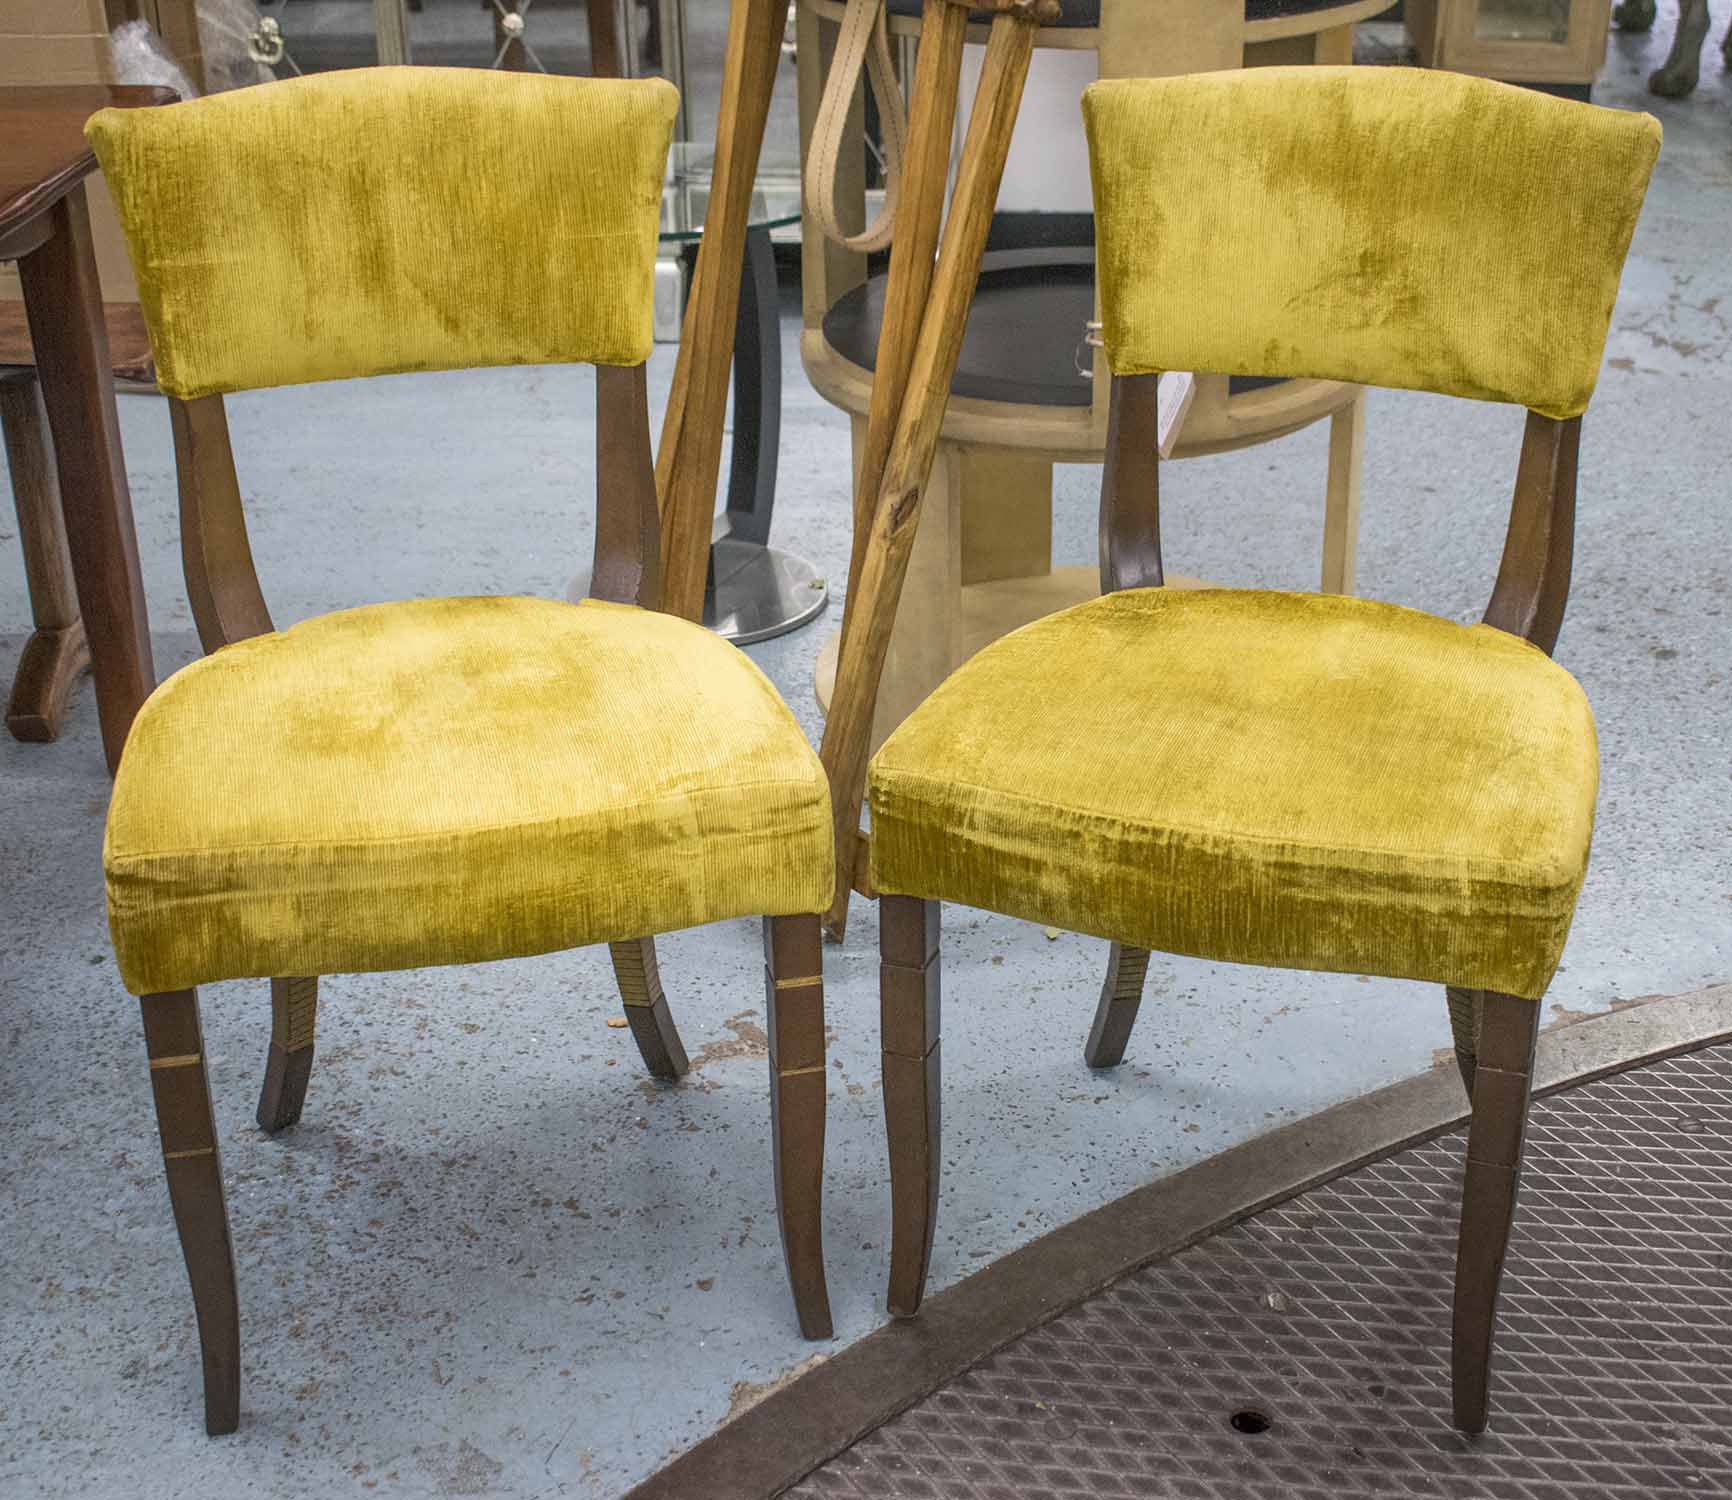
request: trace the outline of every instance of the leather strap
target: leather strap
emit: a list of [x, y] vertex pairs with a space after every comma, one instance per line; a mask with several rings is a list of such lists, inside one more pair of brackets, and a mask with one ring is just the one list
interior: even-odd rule
[[[884, 0], [849, 0], [814, 128], [806, 174], [806, 207], [827, 238], [850, 251], [866, 253], [885, 249], [891, 242], [900, 190], [907, 125], [906, 104], [895, 74], [889, 46]], [[881, 212], [862, 234], [849, 235], [841, 225], [834, 200], [839, 163], [850, 108], [863, 71], [867, 75], [878, 105], [884, 155], [885, 196]]]

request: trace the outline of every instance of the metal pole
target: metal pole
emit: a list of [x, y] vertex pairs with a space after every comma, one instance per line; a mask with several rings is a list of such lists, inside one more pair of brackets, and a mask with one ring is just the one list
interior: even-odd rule
[[685, 0], [658, 0], [661, 18], [662, 72], [679, 90], [681, 102], [674, 129], [674, 138], [679, 141], [690, 141], [690, 113], [687, 100], [688, 86], [686, 63], [686, 15]]

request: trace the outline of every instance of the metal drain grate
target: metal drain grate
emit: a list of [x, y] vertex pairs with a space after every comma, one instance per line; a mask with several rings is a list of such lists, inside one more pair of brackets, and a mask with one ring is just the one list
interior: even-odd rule
[[1010, 1345], [866, 1438], [788, 1493], [804, 1500], [1010, 1500], [1398, 1496], [1491, 1500], [1732, 1495], [1732, 1045], [1647, 1064], [1535, 1103], [1524, 1184], [1501, 1305], [1490, 1432], [1470, 1441], [1448, 1426], [1448, 1325], [1463, 1135], [1455, 1132], [1339, 1178], [1132, 1276]]

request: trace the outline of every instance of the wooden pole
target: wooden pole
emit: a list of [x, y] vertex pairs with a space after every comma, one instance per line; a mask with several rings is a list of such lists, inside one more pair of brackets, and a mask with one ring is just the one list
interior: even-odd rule
[[786, 0], [733, 0], [724, 66], [712, 190], [657, 460], [656, 476], [662, 523], [662, 609], [694, 621], [701, 617], [721, 458], [746, 233], [751, 202], [785, 26]]
[[[995, 16], [935, 275], [932, 279], [865, 546], [857, 549], [859, 581], [850, 590], [839, 655], [837, 677], [821, 751], [831, 787], [835, 820], [838, 880], [826, 925], [833, 938], [841, 939], [862, 850], [859, 822], [875, 700], [920, 514], [921, 500], [933, 466], [944, 415], [1027, 76], [1038, 22], [1049, 17], [1033, 4], [1016, 4]], [[904, 201], [923, 202], [927, 185], [911, 174]], [[939, 87], [939, 79], [922, 62], [915, 108], [924, 89]], [[948, 164], [915, 146], [923, 171]], [[879, 369], [874, 392], [885, 383]]]
[[934, 273], [934, 261], [944, 216], [944, 197], [957, 107], [968, 12], [946, 0], [926, 0], [908, 135], [907, 183], [920, 197], [908, 201], [896, 223], [865, 438], [855, 488], [853, 531], [844, 619], [845, 631], [868, 545], [877, 499], [904, 397]]

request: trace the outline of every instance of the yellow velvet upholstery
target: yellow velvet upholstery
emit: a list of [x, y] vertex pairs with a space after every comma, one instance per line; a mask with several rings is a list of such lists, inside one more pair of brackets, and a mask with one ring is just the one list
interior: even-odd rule
[[369, 68], [299, 78], [155, 109], [101, 111], [86, 127], [127, 233], [162, 389], [178, 398], [387, 372], [549, 362], [642, 363], [651, 349], [654, 250], [664, 169], [678, 95], [666, 82], [579, 79], [487, 70]]
[[1581, 414], [1596, 382], [1618, 280], [1660, 141], [1659, 124], [1647, 115], [1590, 106], [1464, 75], [1407, 68], [1282, 67], [1091, 85], [1083, 100], [1093, 166], [1105, 348], [1117, 374], [1196, 369], [1225, 374], [1315, 376], [1518, 403], [1557, 419]]
[[740, 915], [786, 915], [821, 910], [834, 879], [828, 787], [815, 752], [772, 687], [743, 653], [697, 625], [633, 607], [514, 598], [451, 598], [371, 606], [332, 614], [229, 646], [173, 675], [151, 696], [133, 727], [114, 788], [105, 849], [111, 929], [124, 983], [135, 993], [158, 993], [225, 978], [312, 975], [479, 961], [633, 938]]
[[1254, 591], [1153, 589], [1117, 593], [1037, 622], [991, 645], [952, 675], [883, 745], [871, 768], [872, 882], [882, 892], [962, 903], [1146, 947], [1226, 961], [1424, 979], [1539, 998], [1558, 963], [1585, 871], [1597, 792], [1597, 743], [1590, 708], [1574, 679], [1534, 646], [1487, 626], [1464, 627], [1417, 611], [1356, 598]]

